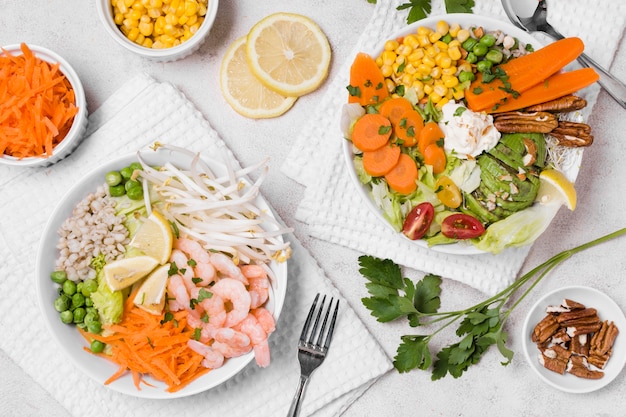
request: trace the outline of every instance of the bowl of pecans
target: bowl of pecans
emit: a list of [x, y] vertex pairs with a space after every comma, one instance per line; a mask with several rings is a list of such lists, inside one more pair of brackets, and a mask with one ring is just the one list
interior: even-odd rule
[[626, 319], [620, 307], [607, 295], [593, 288], [581, 286], [573, 286], [557, 289], [547, 294], [537, 301], [530, 310], [523, 325], [522, 336], [525, 355], [530, 366], [544, 382], [562, 391], [573, 393], [585, 393], [595, 391], [607, 385], [617, 377], [626, 363], [626, 338], [618, 333], [626, 328]]

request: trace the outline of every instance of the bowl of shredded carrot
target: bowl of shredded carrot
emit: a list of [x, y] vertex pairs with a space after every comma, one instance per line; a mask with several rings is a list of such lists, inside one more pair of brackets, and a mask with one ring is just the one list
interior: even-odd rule
[[144, 58], [155, 61], [168, 62], [182, 59], [196, 52], [204, 43], [216, 18], [219, 0], [171, 0], [167, 1], [155, 0], [144, 2], [117, 0], [98, 0], [96, 4], [99, 17], [106, 32], [120, 45], [127, 50]]
[[70, 155], [82, 141], [87, 125], [87, 109], [84, 91], [78, 75], [68, 62], [54, 52], [39, 46], [22, 43], [0, 48], [0, 164], [27, 167], [52, 165]]

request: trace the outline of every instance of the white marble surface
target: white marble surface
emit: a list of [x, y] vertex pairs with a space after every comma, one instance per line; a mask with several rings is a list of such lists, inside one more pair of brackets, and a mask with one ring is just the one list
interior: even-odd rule
[[[318, 261], [389, 355], [393, 357], [402, 334], [415, 332], [404, 322], [381, 324], [374, 320], [360, 302], [366, 291], [358, 271], [358, 253], [309, 237], [304, 226], [292, 220], [303, 190], [279, 171], [290, 148], [291, 141], [325, 92], [325, 87], [300, 99], [288, 113], [277, 119], [258, 121], [243, 118], [228, 108], [219, 91], [218, 78], [221, 59], [230, 42], [246, 33], [255, 22], [274, 11], [291, 11], [307, 15], [317, 21], [328, 36], [334, 51], [330, 78], [341, 68], [356, 39], [375, 8], [365, 0], [315, 0], [304, 2], [240, 0], [236, 1], [222, 0], [215, 26], [206, 44], [195, 54], [182, 61], [171, 63], [155, 63], [138, 58], [123, 50], [108, 36], [98, 22], [94, 2], [82, 0], [20, 2], [0, 0], [0, 45], [27, 42], [53, 49], [72, 63], [83, 80], [90, 110], [94, 110], [127, 80], [140, 72], [146, 72], [158, 80], [172, 82], [195, 104], [245, 166], [268, 154], [272, 158], [273, 168], [263, 190], [266, 197], [287, 223], [294, 227], [296, 236]], [[405, 416], [418, 414], [435, 416], [522, 415], [564, 414], [606, 416], [615, 415], [626, 406], [626, 388], [624, 372], [611, 384], [599, 392], [583, 395], [564, 394], [541, 383], [524, 362], [520, 334], [524, 314], [540, 293], [569, 284], [590, 285], [609, 294], [622, 308], [626, 308], [626, 283], [622, 275], [626, 269], [626, 238], [621, 238], [573, 257], [550, 274], [518, 308], [508, 321], [509, 345], [516, 353], [513, 363], [506, 367], [500, 366], [500, 355], [493, 349], [460, 379], [447, 378], [432, 383], [429, 373], [416, 371], [404, 374], [393, 371], [385, 375], [345, 412], [343, 416]], [[575, 213], [562, 209], [549, 229], [535, 244], [523, 268], [528, 270], [560, 251], [626, 226], [623, 215], [625, 166], [621, 157], [626, 153], [626, 112], [602, 91], [590, 121], [596, 141], [586, 152], [576, 185], [579, 201]], [[67, 411], [17, 366], [5, 353], [0, 353], [0, 414], [11, 416], [68, 416]], [[443, 285], [443, 309], [456, 309], [479, 302], [485, 295], [468, 287], [446, 279]], [[623, 39], [611, 69], [621, 80], [626, 80], [626, 46]]]

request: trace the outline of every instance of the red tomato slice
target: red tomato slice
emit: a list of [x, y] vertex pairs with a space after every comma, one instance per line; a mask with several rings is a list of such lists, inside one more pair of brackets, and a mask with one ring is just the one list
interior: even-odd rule
[[406, 235], [409, 239], [414, 240], [421, 239], [426, 233], [430, 227], [431, 224], [434, 217], [434, 208], [432, 204], [428, 202], [423, 202], [413, 208], [406, 218], [403, 225], [402, 233]]
[[442, 223], [442, 233], [445, 237], [460, 239], [469, 239], [481, 236], [486, 231], [483, 225], [479, 220], [472, 216], [460, 213], [455, 213], [445, 218]]

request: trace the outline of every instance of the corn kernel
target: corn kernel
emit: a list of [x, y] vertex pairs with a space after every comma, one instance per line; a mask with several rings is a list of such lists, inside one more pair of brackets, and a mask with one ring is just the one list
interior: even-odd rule
[[433, 58], [438, 54], [438, 51], [436, 47], [432, 45], [428, 47], [427, 47], [425, 51], [425, 55], [428, 57]]
[[421, 47], [425, 47], [429, 46], [431, 42], [430, 41], [428, 37], [428, 35], [419, 35], [419, 33], [417, 39], [418, 37], [419, 44]]
[[406, 65], [404, 69], [404, 72], [411, 75], [415, 74], [417, 71], [415, 67], [410, 63], [406, 64]]
[[410, 85], [412, 82], [412, 77], [410, 74], [406, 73], [404, 73], [404, 74], [401, 78], [401, 83], [405, 85]]
[[413, 62], [414, 61], [419, 61], [423, 58], [425, 54], [424, 49], [420, 48], [417, 48], [419, 49], [415, 49], [408, 57], [408, 60]]
[[178, 18], [177, 24], [181, 26], [184, 26], [187, 22], [189, 18], [188, 16], [184, 15]]
[[393, 68], [390, 66], [392, 65], [383, 65], [381, 68], [382, 75], [385, 77], [390, 77], [393, 73]]
[[118, 12], [118, 13], [115, 14], [114, 19], [115, 24], [119, 26], [120, 25], [121, 25], [124, 19], [124, 18], [123, 14]]
[[145, 38], [144, 43], [143, 41], [142, 46], [149, 48], [152, 48], [153, 44], [153, 42], [151, 38]]
[[456, 75], [457, 73], [457, 67], [455, 66], [450, 66], [450, 67], [442, 69], [442, 75]]
[[138, 27], [138, 20], [134, 20], [126, 18], [126, 19], [123, 20], [122, 25], [128, 29], [130, 29]]
[[440, 67], [436, 66], [437, 67], [433, 67], [430, 73], [430, 75], [433, 79], [437, 79], [441, 78], [442, 74], [442, 71]]
[[447, 97], [443, 97], [439, 100], [440, 101], [436, 103], [437, 107], [441, 108], [442, 107], [449, 102], [449, 98]]
[[457, 34], [456, 38], [462, 43], [470, 37], [470, 33], [469, 30], [465, 29], [461, 29]]
[[441, 20], [437, 22], [436, 27], [436, 31], [442, 36], [446, 35], [449, 31], [450, 26], [449, 25], [446, 21], [442, 20]]
[[399, 44], [396, 40], [388, 40], [385, 42], [384, 49], [386, 51], [394, 51], [398, 48]]
[[387, 78], [385, 80], [385, 84], [388, 92], [392, 92], [395, 91], [396, 87], [396, 84], [391, 79]]
[[448, 88], [452, 88], [458, 85], [459, 82], [457, 77], [450, 75], [442, 75], [441, 79], [444, 83], [444, 86]]
[[464, 98], [464, 89], [462, 88], [455, 88], [457, 89], [453, 89], [453, 98], [458, 101]]
[[408, 56], [412, 52], [412, 48], [411, 48], [406, 45], [402, 44], [401, 46], [400, 44], [396, 51], [398, 54], [399, 55]]
[[191, 26], [197, 23], [199, 19], [198, 15], [193, 15], [189, 17], [188, 18], [186, 25]]
[[130, 29], [127, 35], [126, 35], [128, 39], [134, 42], [139, 34], [139, 29], [136, 27], [134, 27]]
[[395, 63], [399, 64], [400, 65], [405, 64], [406, 61], [406, 57], [403, 55], [398, 55], [396, 58]]
[[131, 7], [135, 1], [136, 0], [124, 0], [124, 3], [127, 8], [131, 8]]
[[395, 61], [397, 56], [395, 52], [385, 50], [382, 54], [383, 65], [392, 65]]
[[454, 47], [449, 48], [447, 52], [448, 52], [449, 57], [453, 60], [457, 60], [461, 59], [462, 55], [461, 51], [459, 47], [454, 46]]
[[458, 65], [457, 70], [458, 73], [466, 71], [473, 71], [472, 65], [470, 63], [466, 62], [462, 62], [462, 63]]
[[435, 67], [436, 63], [433, 58], [427, 55], [422, 59], [422, 64], [424, 64], [432, 68], [433, 67]]
[[376, 64], [379, 68], [382, 67], [383, 63], [383, 61], [382, 56], [377, 56], [375, 60]]
[[424, 93], [427, 95], [431, 95], [433, 92], [433, 86], [428, 84], [425, 84], [424, 87]]
[[432, 31], [430, 28], [422, 26], [420, 26], [419, 28], [418, 26], [417, 33], [419, 35], [424, 35], [428, 36]]
[[454, 39], [448, 43], [448, 49], [452, 48], [453, 47], [461, 47], [461, 43], [458, 39]]
[[144, 22], [140, 22], [138, 28], [140, 32], [144, 37], [151, 36], [153, 31], [154, 27], [153, 23]]
[[421, 63], [417, 68], [418, 72], [422, 74], [424, 76], [429, 76], [431, 71], [432, 71], [432, 66], [429, 66], [424, 63]]
[[452, 65], [452, 59], [447, 55], [443, 55], [440, 60], [439, 65], [442, 69], [446, 69], [451, 67]]
[[457, 23], [453, 23], [451, 26], [450, 24], [449, 33], [453, 38], [456, 38], [458, 35], [459, 30], [461, 29], [459, 24]]
[[445, 51], [448, 49], [449, 45], [446, 43], [440, 40], [436, 42], [434, 46], [440, 51]]
[[443, 35], [442, 35], [438, 32], [431, 32], [428, 36], [430, 42], [433, 43], [437, 42]]
[[185, 2], [184, 11], [184, 15], [188, 17], [192, 16], [197, 14], [198, 8], [198, 3], [194, 0], [186, 0]]
[[442, 100], [442, 96], [434, 92], [433, 92], [429, 94], [429, 99], [434, 103], [438, 103]]
[[404, 38], [403, 43], [407, 46], [413, 49], [418, 48], [419, 46], [419, 41], [416, 35], [412, 34], [408, 35]]
[[425, 94], [424, 91], [424, 87], [422, 83], [418, 81], [414, 81], [413, 85], [412, 83], [412, 88], [413, 88], [416, 94], [418, 99], [422, 99], [423, 98]]
[[448, 88], [445, 87], [445, 86], [438, 84], [436, 84], [433, 89], [433, 92], [441, 97], [445, 96], [447, 94]]

